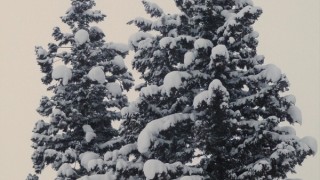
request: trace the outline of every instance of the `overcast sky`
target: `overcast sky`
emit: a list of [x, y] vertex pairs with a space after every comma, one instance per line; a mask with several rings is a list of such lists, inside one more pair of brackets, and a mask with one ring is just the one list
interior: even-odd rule
[[[0, 21], [0, 130], [0, 179], [7, 180], [17, 180], [24, 179], [29, 172], [33, 172], [30, 158], [32, 153], [30, 137], [35, 122], [41, 118], [36, 112], [41, 96], [46, 94], [45, 87], [40, 80], [42, 76], [35, 59], [34, 46], [39, 45], [45, 46], [53, 40], [51, 36], [52, 28], [56, 26], [65, 27], [59, 19], [70, 6], [69, 0], [37, 0], [27, 1], [5, 0], [1, 2]], [[258, 53], [266, 56], [266, 63], [276, 64], [288, 77], [291, 83], [291, 93], [297, 97], [297, 105], [303, 113], [303, 124], [295, 126], [299, 136], [314, 136], [320, 143], [320, 68], [319, 64], [320, 38], [320, 7], [319, 0], [255, 0], [255, 4], [263, 7], [264, 13], [254, 27], [260, 33]], [[138, 30], [134, 26], [125, 25], [129, 20], [137, 16], [145, 16], [142, 5], [139, 0], [97, 0], [97, 8], [103, 11], [108, 16], [104, 22], [98, 25], [105, 32], [107, 41], [126, 43], [129, 36]], [[320, 180], [320, 158], [317, 154], [315, 157], [310, 157], [303, 163], [303, 167], [297, 167], [297, 175], [291, 176], [307, 180]], [[170, 13], [177, 11], [172, 0], [153, 0]], [[51, 180], [55, 175], [50, 170], [46, 170], [41, 177], [42, 180]], [[135, 93], [130, 93], [130, 100], [135, 99]], [[132, 55], [127, 57], [127, 63], [130, 64]]]

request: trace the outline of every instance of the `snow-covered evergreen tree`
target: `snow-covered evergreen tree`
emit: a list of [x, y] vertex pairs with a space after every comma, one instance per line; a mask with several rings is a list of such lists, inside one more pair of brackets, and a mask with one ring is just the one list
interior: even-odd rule
[[[99, 174], [103, 177], [109, 176], [104, 167], [103, 162], [103, 154], [113, 147], [103, 145], [119, 134], [111, 125], [112, 120], [119, 120], [121, 116], [119, 110], [127, 105], [127, 97], [123, 94], [123, 90], [129, 90], [133, 84], [132, 74], [128, 72], [123, 59], [128, 53], [129, 48], [125, 45], [114, 43], [106, 43], [104, 39], [104, 34], [102, 30], [95, 26], [90, 26], [90, 23], [102, 21], [106, 16], [99, 11], [91, 9], [95, 6], [94, 0], [71, 0], [71, 6], [63, 17], [61, 17], [62, 21], [70, 27], [72, 33], [63, 33], [59, 27], [55, 27], [52, 35], [56, 41], [55, 43], [48, 43], [48, 51], [39, 46], [36, 49], [37, 61], [45, 75], [41, 81], [48, 86], [48, 90], [54, 94], [50, 97], [44, 96], [41, 100], [37, 112], [46, 119], [37, 122], [33, 130], [34, 134], [32, 137], [34, 152], [32, 156], [33, 166], [37, 174], [40, 174], [47, 165], [51, 165], [53, 169], [57, 171], [57, 179], [76, 179], [84, 175]], [[27, 179], [37, 179], [37, 176], [29, 175]]]
[[[138, 25], [141, 31], [130, 38], [129, 44], [135, 52], [133, 66], [142, 74], [141, 78], [147, 82], [136, 88], [141, 91], [138, 99], [122, 110], [122, 114], [125, 119], [121, 129], [122, 141], [128, 144], [119, 149], [105, 154], [105, 161], [116, 169], [120, 178], [127, 179], [220, 179], [278, 179], [285, 178], [288, 172], [294, 172], [294, 167], [301, 164], [307, 156], [317, 153], [316, 141], [312, 137], [298, 138], [292, 125], [302, 122], [301, 112], [295, 105], [295, 99], [293, 95], [284, 95], [288, 90], [289, 83], [285, 75], [273, 64], [264, 64], [264, 57], [256, 53], [258, 33], [253, 30], [252, 26], [262, 12], [260, 8], [253, 5], [252, 0], [234, 0], [228, 1], [220, 0], [175, 0], [177, 7], [181, 10], [180, 14], [166, 14], [154, 3], [143, 1], [146, 11], [157, 20], [150, 20], [138, 17], [129, 23]], [[193, 157], [201, 157], [201, 162], [194, 167], [189, 164]]]

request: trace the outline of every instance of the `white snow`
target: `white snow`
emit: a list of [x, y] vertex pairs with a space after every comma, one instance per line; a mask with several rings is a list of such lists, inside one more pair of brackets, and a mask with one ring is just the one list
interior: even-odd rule
[[122, 92], [122, 90], [120, 84], [119, 84], [115, 82], [113, 83], [107, 83], [106, 87], [109, 93], [111, 93], [111, 95], [115, 97], [117, 96], [121, 96]]
[[57, 153], [57, 151], [53, 149], [46, 149], [44, 153], [44, 157], [54, 157]]
[[68, 159], [76, 160], [77, 159], [77, 155], [75, 151], [76, 150], [71, 149], [67, 149], [64, 154], [62, 158], [62, 162], [68, 162], [69, 160]]
[[179, 179], [180, 180], [203, 180], [203, 177], [199, 176], [184, 176]]
[[212, 48], [211, 57], [210, 55], [211, 60], [213, 60], [217, 58], [217, 56], [221, 56], [225, 57], [225, 58], [228, 62], [229, 58], [229, 54], [227, 49], [225, 45], [222, 45], [220, 44]]
[[148, 11], [153, 12], [155, 12], [160, 15], [163, 14], [163, 10], [155, 3], [143, 0], [142, 2], [143, 2], [148, 10]]
[[281, 70], [279, 68], [272, 64], [268, 65], [266, 65], [266, 69], [261, 72], [261, 73], [266, 79], [271, 81], [274, 82], [275, 82], [281, 79]]
[[122, 53], [127, 53], [129, 51], [129, 47], [125, 44], [119, 43], [110, 42], [110, 43], [105, 44], [108, 49], [112, 49], [118, 51]]
[[99, 159], [100, 158], [99, 155], [93, 152], [86, 152], [79, 155], [81, 165], [86, 169], [89, 171], [90, 171], [89, 166], [88, 166], [90, 161], [93, 160]]
[[167, 47], [168, 45], [170, 49], [172, 49], [176, 46], [176, 42], [174, 38], [170, 37], [164, 37], [160, 40], [159, 44], [162, 49]]
[[287, 95], [283, 97], [284, 100], [289, 103], [294, 104], [296, 103], [296, 99], [294, 95]]
[[152, 179], [157, 175], [155, 174], [167, 173], [167, 168], [165, 164], [158, 160], [152, 159], [147, 161], [146, 161], [143, 168], [143, 171], [147, 179], [147, 180]]
[[307, 136], [303, 138], [300, 140], [300, 141], [304, 143], [312, 150], [314, 156], [315, 155], [316, 155], [318, 147], [316, 139], [312, 138], [314, 137]]
[[138, 47], [139, 42], [142, 40], [149, 38], [150, 38], [151, 40], [152, 36], [151, 34], [140, 31], [141, 32], [136, 33], [131, 36], [130, 37], [128, 41], [129, 47], [129, 48], [133, 50], [134, 48]]
[[208, 91], [205, 91], [201, 92], [194, 97], [193, 104], [193, 105], [196, 109], [203, 101], [207, 103], [208, 104], [209, 97], [209, 93]]
[[134, 150], [138, 149], [137, 148], [137, 144], [135, 143], [133, 144], [128, 144], [121, 147], [118, 153], [121, 155], [126, 156]]
[[36, 53], [39, 59], [40, 58], [42, 57], [42, 58], [48, 55], [48, 52], [44, 49], [41, 47], [36, 47]]
[[250, 75], [248, 78], [255, 81], [258, 79], [258, 80], [263, 79], [265, 79], [272, 82], [276, 82], [280, 80], [282, 76], [281, 71], [278, 67], [272, 64], [268, 64], [266, 65], [257, 65], [253, 68], [260, 71], [262, 71], [258, 74], [254, 75]]
[[117, 56], [112, 60], [111, 61], [112, 64], [119, 67], [119, 69], [125, 69], [126, 67], [124, 61], [122, 57], [118, 55], [119, 56]]
[[70, 165], [71, 164], [65, 163], [63, 164], [62, 164], [58, 170], [57, 175], [58, 173], [58, 176], [66, 177], [70, 177], [74, 175], [75, 173], [75, 172]]
[[113, 180], [117, 179], [110, 173], [107, 173], [105, 174], [98, 174], [89, 176], [85, 176], [78, 179], [76, 180]]
[[154, 120], [148, 123], [146, 127], [142, 130], [138, 137], [138, 150], [140, 153], [144, 153], [148, 152], [150, 145], [151, 147], [151, 142], [156, 140], [156, 137], [160, 132], [169, 128], [180, 122], [191, 118], [191, 115], [189, 114], [172, 114], [159, 119]]
[[196, 95], [193, 101], [193, 105], [195, 108], [199, 106], [200, 103], [204, 101], [205, 102], [208, 104], [210, 104], [210, 99], [216, 96], [215, 92], [213, 91], [218, 90], [224, 95], [223, 99], [224, 101], [228, 101], [229, 99], [229, 94], [227, 90], [222, 84], [220, 80], [216, 79], [214, 79], [210, 84], [207, 91], [200, 92], [198, 95]]
[[91, 142], [92, 140], [92, 139], [96, 138], [96, 133], [95, 135], [94, 131], [90, 125], [83, 125], [83, 127], [82, 127], [85, 133], [85, 139], [87, 142]]
[[64, 112], [57, 108], [54, 108], [51, 114], [51, 116], [55, 116], [59, 115], [63, 117], [66, 117], [66, 114]]
[[253, 166], [253, 170], [256, 172], [261, 172], [259, 171], [263, 170], [263, 166], [265, 166], [271, 168], [270, 163], [267, 161], [263, 159], [261, 160], [260, 160]]
[[158, 93], [161, 88], [156, 85], [150, 85], [146, 87], [143, 87], [140, 91], [140, 96], [142, 96], [146, 97], [151, 96]]
[[184, 58], [184, 63], [185, 67], [187, 67], [195, 60], [196, 56], [194, 53], [195, 52], [187, 51], [189, 52], [185, 53]]
[[78, 30], [75, 34], [75, 41], [77, 45], [81, 45], [85, 43], [90, 41], [89, 38], [89, 33], [85, 30], [82, 29]]
[[194, 42], [194, 48], [197, 49], [204, 48], [204, 49], [208, 48], [212, 48], [213, 46], [212, 42], [211, 41], [207, 39], [200, 38], [198, 39]]
[[109, 161], [109, 160], [113, 161], [117, 160], [117, 157], [119, 153], [119, 150], [115, 150], [113, 151], [109, 151], [104, 154], [104, 161]]
[[92, 81], [96, 81], [101, 84], [103, 84], [106, 80], [105, 74], [103, 70], [103, 67], [101, 66], [97, 66], [95, 67], [94, 67], [89, 71], [88, 76]]
[[153, 47], [153, 40], [150, 38], [149, 38], [139, 41], [138, 46], [139, 49], [147, 49]]
[[90, 29], [90, 31], [95, 32], [100, 34], [104, 34], [102, 30], [98, 27], [96, 26], [92, 26]]
[[122, 159], [118, 159], [116, 165], [116, 169], [119, 171], [127, 168], [128, 164], [127, 162]]
[[123, 116], [130, 115], [139, 111], [139, 109], [137, 105], [137, 102], [134, 101], [130, 103], [128, 107], [125, 107], [121, 109], [121, 115]]
[[162, 88], [169, 97], [170, 95], [172, 87], [173, 88], [180, 89], [184, 82], [184, 80], [191, 78], [191, 75], [189, 73], [181, 71], [172, 71], [165, 76]]
[[287, 111], [287, 112], [293, 120], [295, 122], [301, 125], [302, 123], [302, 115], [300, 109], [294, 105], [291, 105]]
[[100, 170], [104, 169], [103, 168], [104, 161], [101, 159], [91, 159], [93, 160], [89, 160], [87, 166], [87, 171], [91, 171], [97, 168]]
[[69, 68], [64, 65], [62, 65], [55, 67], [53, 70], [52, 74], [52, 78], [58, 80], [58, 79], [62, 79], [62, 83], [63, 85], [67, 85], [69, 80], [71, 80], [72, 76], [72, 72], [70, 68]]

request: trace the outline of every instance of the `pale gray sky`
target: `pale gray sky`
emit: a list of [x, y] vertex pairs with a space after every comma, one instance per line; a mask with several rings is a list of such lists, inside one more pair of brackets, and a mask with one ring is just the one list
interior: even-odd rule
[[[42, 95], [46, 94], [45, 87], [40, 80], [42, 76], [34, 56], [34, 46], [39, 45], [45, 46], [52, 41], [51, 35], [53, 26], [63, 26], [59, 19], [69, 7], [69, 1], [43, 0], [21, 1], [3, 0], [0, 15], [1, 24], [0, 31], [0, 163], [0, 179], [11, 180], [24, 179], [29, 172], [33, 172], [30, 158], [32, 153], [30, 137], [34, 123], [41, 118], [35, 111]], [[255, 0], [255, 4], [263, 7], [264, 13], [254, 27], [260, 34], [259, 53], [266, 56], [266, 63], [276, 64], [288, 77], [291, 83], [291, 93], [297, 97], [297, 103], [303, 114], [303, 124], [295, 126], [300, 136], [314, 136], [320, 143], [320, 70], [319, 63], [320, 57], [319, 53], [320, 49], [320, 5], [318, 0]], [[137, 31], [136, 27], [125, 25], [129, 20], [137, 16], [145, 16], [140, 0], [97, 0], [97, 8], [101, 10], [108, 15], [105, 22], [99, 24], [106, 34], [107, 41], [127, 43], [128, 36]], [[314, 157], [310, 157], [303, 163], [303, 167], [297, 167], [298, 174], [292, 176], [307, 180], [320, 180], [320, 161], [319, 153]], [[176, 11], [172, 0], [153, 0], [168, 12]], [[54, 176], [50, 170], [46, 170], [41, 177], [42, 180], [52, 180]], [[135, 99], [135, 94], [130, 94], [130, 99]], [[126, 62], [131, 63], [131, 55]]]

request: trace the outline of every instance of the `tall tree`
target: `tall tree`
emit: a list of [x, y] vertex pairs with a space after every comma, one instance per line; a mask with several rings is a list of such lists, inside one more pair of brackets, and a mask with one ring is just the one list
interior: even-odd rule
[[[139, 87], [140, 94], [137, 100], [122, 110], [125, 120], [120, 131], [124, 138], [124, 142], [128, 144], [119, 150], [107, 153], [104, 160], [114, 165], [121, 177], [127, 178], [168, 179], [274, 179], [286, 178], [288, 172], [295, 172], [295, 166], [302, 163], [306, 156], [315, 154], [317, 148], [315, 140], [310, 137], [301, 138], [297, 137], [292, 125], [302, 122], [301, 112], [295, 105], [295, 99], [293, 95], [284, 95], [288, 90], [289, 83], [287, 77], [273, 64], [264, 64], [264, 57], [256, 53], [258, 33], [253, 30], [252, 26], [262, 12], [261, 8], [254, 6], [251, 0], [234, 0], [230, 1], [204, 0], [197, 1], [191, 0], [175, 0], [177, 7], [181, 10], [180, 14], [166, 14], [154, 3], [143, 1], [147, 13], [157, 20], [152, 20], [137, 18], [130, 22], [138, 26], [141, 31], [130, 38], [129, 44], [135, 52], [133, 66], [140, 72], [146, 83]], [[193, 157], [200, 157], [201, 161], [195, 168], [189, 164]]]
[[[90, 26], [90, 23], [103, 21], [106, 16], [99, 11], [91, 9], [95, 6], [94, 0], [71, 0], [71, 6], [68, 10], [65, 15], [61, 17], [62, 21], [70, 27], [72, 33], [62, 33], [59, 27], [55, 27], [52, 34], [56, 42], [48, 44], [48, 51], [40, 46], [36, 47], [37, 61], [42, 71], [45, 75], [42, 79], [43, 84], [48, 85], [48, 90], [54, 94], [50, 97], [44, 96], [41, 100], [37, 112], [47, 119], [36, 122], [33, 132], [34, 132], [32, 139], [34, 151], [32, 156], [33, 166], [37, 174], [40, 174], [47, 165], [52, 165], [52, 168], [57, 171], [57, 179], [75, 179], [84, 175], [97, 174], [102, 174], [106, 173], [103, 163], [102, 157], [105, 151], [109, 150], [113, 147], [103, 145], [111, 139], [118, 136], [118, 132], [111, 126], [111, 121], [120, 119], [120, 109], [127, 105], [127, 97], [123, 94], [123, 90], [129, 90], [133, 84], [132, 74], [128, 72], [123, 59], [128, 53], [128, 46], [115, 43], [106, 43], [104, 39], [105, 36], [102, 30], [95, 26]], [[36, 176], [29, 175], [27, 179], [37, 179]]]

